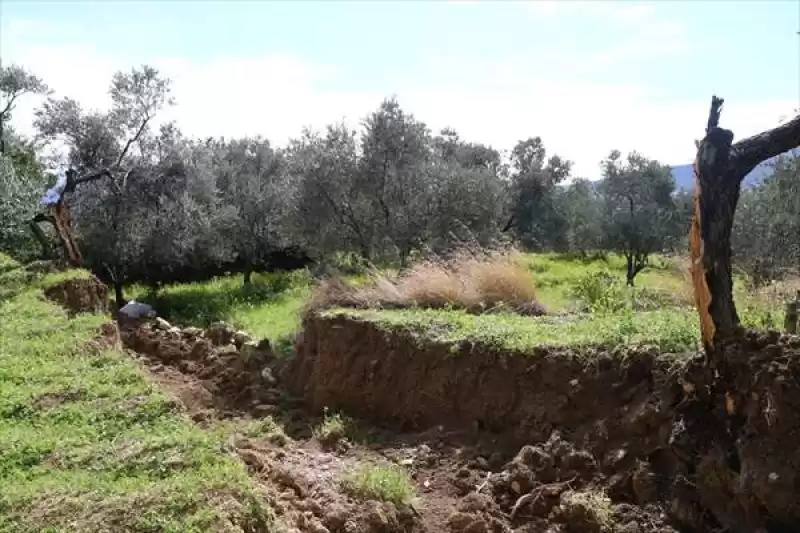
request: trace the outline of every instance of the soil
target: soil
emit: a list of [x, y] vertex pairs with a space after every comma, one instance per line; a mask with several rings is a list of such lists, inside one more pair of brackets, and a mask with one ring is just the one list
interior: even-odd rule
[[[287, 360], [277, 359], [267, 343], [250, 343], [247, 353], [231, 332], [183, 330], [149, 322], [127, 325], [121, 333], [122, 343], [184, 407], [195, 422], [208, 427], [226, 419], [257, 419], [269, 416], [282, 423], [287, 432], [253, 436], [233, 433], [227, 450], [242, 460], [259, 483], [288, 531], [321, 533], [358, 532], [546, 533], [790, 532], [800, 523], [800, 451], [795, 444], [800, 426], [800, 338], [773, 333], [745, 332], [722, 347], [726, 364], [714, 370], [703, 358], [593, 347], [575, 353], [565, 350], [512, 353], [472, 344], [452, 346], [425, 341], [403, 331], [387, 331], [367, 321], [309, 316], [296, 343], [296, 355]], [[352, 469], [367, 462], [391, 462], [408, 470], [419, 494], [412, 506], [359, 500], [343, 489], [342, 480]], [[320, 443], [311, 435], [325, 408], [359, 418], [358, 434], [334, 443]], [[100, 340], [111, 342], [117, 337], [106, 328]]]
[[64, 280], [45, 289], [44, 293], [47, 298], [61, 305], [72, 315], [88, 312], [95, 312], [104, 313], [109, 311], [108, 287], [92, 275], [88, 278], [73, 278]]

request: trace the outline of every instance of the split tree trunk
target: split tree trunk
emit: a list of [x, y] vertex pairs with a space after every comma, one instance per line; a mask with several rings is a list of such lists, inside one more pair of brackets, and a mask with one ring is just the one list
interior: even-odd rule
[[708, 355], [713, 359], [715, 345], [739, 329], [740, 323], [733, 298], [733, 285], [730, 238], [742, 180], [760, 163], [800, 145], [800, 116], [776, 128], [732, 144], [733, 133], [718, 126], [723, 99], [713, 96], [705, 138], [699, 143], [694, 168], [696, 180], [694, 210], [690, 239], [692, 262], [692, 274], [704, 346]]

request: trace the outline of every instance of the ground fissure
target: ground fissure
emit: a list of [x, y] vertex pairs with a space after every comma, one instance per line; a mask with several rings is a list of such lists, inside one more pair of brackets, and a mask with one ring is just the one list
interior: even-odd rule
[[[267, 342], [256, 342], [222, 323], [205, 330], [174, 328], [162, 321], [123, 327], [121, 339], [161, 386], [175, 393], [196, 423], [209, 429], [232, 423], [227, 450], [245, 463], [287, 528], [302, 531], [445, 531], [477, 533], [488, 531], [644, 531], [785, 531], [800, 518], [796, 497], [798, 454], [788, 443], [800, 424], [791, 390], [798, 385], [800, 340], [774, 333], [744, 333], [728, 345], [731, 363], [725, 375], [714, 377], [700, 358], [660, 355], [656, 349], [617, 351], [596, 347], [581, 350], [549, 349], [526, 355], [479, 345], [437, 343], [351, 317], [309, 316], [295, 344], [296, 354], [288, 359], [277, 358]], [[409, 505], [354, 498], [341, 481], [365, 463], [391, 463], [408, 472], [419, 494]], [[360, 431], [328, 444], [311, 430], [325, 421], [325, 409], [358, 417]], [[277, 424], [253, 433], [250, 423], [269, 419]]]

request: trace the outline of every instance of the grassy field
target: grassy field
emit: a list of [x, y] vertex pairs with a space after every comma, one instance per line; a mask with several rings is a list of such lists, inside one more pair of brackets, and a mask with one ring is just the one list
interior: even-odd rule
[[204, 432], [180, 414], [174, 401], [154, 389], [136, 363], [118, 352], [88, 353], [85, 347], [106, 317], [86, 314], [69, 320], [63, 310], [43, 299], [40, 287], [72, 274], [33, 278], [5, 258], [0, 259], [0, 286], [4, 291], [0, 303], [0, 489], [0, 532], [181, 532], [266, 530], [273, 520], [243, 466], [222, 451], [224, 434]]
[[[538, 345], [631, 344], [653, 344], [666, 351], [692, 350], [697, 346], [698, 328], [685, 261], [675, 258], [655, 257], [648, 268], [637, 276], [635, 288], [626, 287], [624, 281], [625, 264], [622, 257], [610, 254], [605, 257], [580, 258], [554, 254], [522, 254], [518, 259], [527, 271], [525, 283], [532, 282], [538, 299], [548, 310], [549, 317], [533, 318], [506, 313], [477, 316], [457, 310], [437, 310], [415, 309], [371, 311], [346, 311], [390, 325], [404, 325], [443, 339], [473, 338], [488, 342], [503, 340], [505, 345], [522, 348]], [[165, 287], [155, 298], [142, 287], [133, 287], [129, 292], [131, 296], [154, 305], [159, 312], [180, 324], [202, 326], [222, 319], [258, 337], [280, 343], [299, 328], [299, 312], [312, 293], [310, 276], [304, 271], [286, 275], [275, 274], [256, 276], [251, 287], [244, 287], [241, 276], [220, 278], [204, 283], [181, 284]], [[742, 279], [736, 279], [736, 295], [743, 323], [756, 327], [779, 327], [782, 321], [781, 294], [764, 290], [753, 292], [747, 289]]]
[[536, 347], [555, 346], [579, 347], [592, 345], [617, 346], [654, 346], [665, 352], [681, 352], [698, 348], [698, 334], [695, 315], [687, 311], [674, 311], [670, 310], [597, 315], [589, 315], [585, 317], [526, 317], [508, 313], [480, 315], [469, 314], [462, 311], [418, 309], [373, 311], [369, 310], [342, 310], [332, 310], [330, 313], [344, 314], [371, 321], [392, 328], [402, 328], [431, 339], [448, 343], [467, 339], [485, 344], [524, 352]]

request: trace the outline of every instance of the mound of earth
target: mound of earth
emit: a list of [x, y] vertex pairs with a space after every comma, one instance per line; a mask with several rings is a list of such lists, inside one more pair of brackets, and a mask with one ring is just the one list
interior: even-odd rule
[[[702, 357], [662, 355], [653, 350], [619, 353], [597, 348], [576, 353], [565, 350], [540, 350], [534, 354], [511, 353], [489, 347], [464, 344], [456, 346], [427, 342], [400, 330], [387, 330], [371, 322], [340, 316], [310, 316], [297, 345], [298, 355], [288, 366], [283, 380], [293, 393], [304, 396], [312, 409], [337, 408], [375, 421], [394, 419], [408, 428], [442, 425], [486, 430], [523, 446], [519, 456], [502, 470], [490, 473], [491, 501], [479, 510], [451, 520], [452, 529], [474, 532], [497, 528], [495, 518], [517, 531], [683, 531], [780, 532], [792, 530], [800, 520], [800, 452], [792, 436], [800, 433], [800, 338], [771, 333], [744, 333], [724, 347], [727, 365], [713, 371]], [[481, 483], [468, 468], [463, 474], [467, 487]]]
[[108, 287], [94, 276], [80, 277], [65, 279], [45, 288], [44, 293], [46, 297], [64, 307], [71, 314], [94, 312], [95, 313], [105, 313], [109, 311]]

